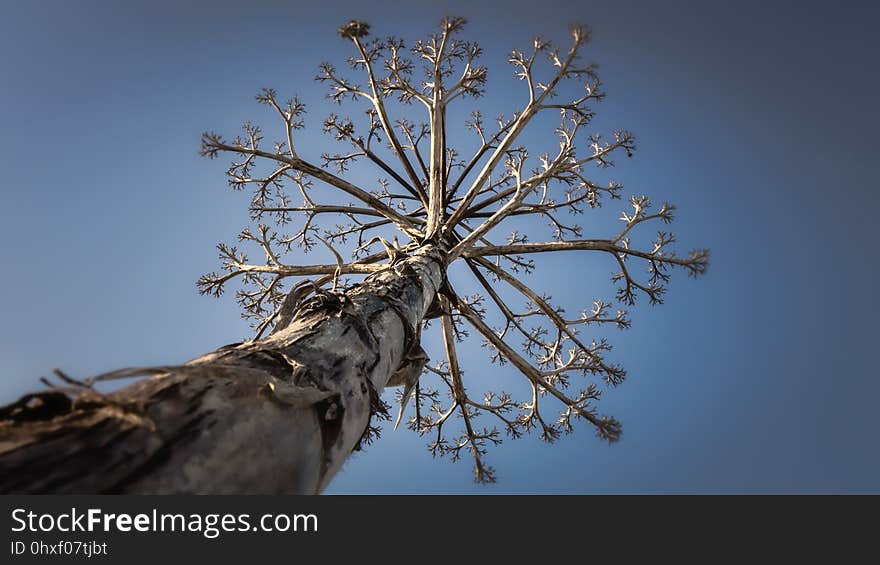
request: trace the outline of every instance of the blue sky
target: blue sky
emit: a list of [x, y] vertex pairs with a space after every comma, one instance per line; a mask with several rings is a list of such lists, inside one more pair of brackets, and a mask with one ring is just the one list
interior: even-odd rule
[[[179, 362], [248, 335], [233, 300], [199, 297], [193, 284], [200, 274], [217, 268], [214, 244], [232, 239], [247, 220], [247, 196], [226, 188], [223, 162], [198, 158], [198, 135], [207, 128], [232, 134], [243, 120], [264, 116], [252, 97], [262, 85], [300, 96], [310, 109], [300, 152], [316, 157], [326, 144], [319, 123], [332, 108], [312, 79], [321, 60], [341, 62], [350, 52], [334, 29], [350, 18], [368, 19], [376, 33], [417, 39], [446, 14], [468, 16], [470, 37], [480, 39], [490, 71], [489, 92], [474, 105], [490, 115], [514, 110], [522, 101], [504, 58], [510, 48], [526, 46], [536, 32], [564, 42], [568, 22], [583, 21], [594, 28], [594, 40], [584, 55], [597, 63], [609, 98], [599, 106], [598, 129], [628, 128], [636, 132], [639, 150], [607, 176], [624, 182], [626, 194], [644, 194], [679, 205], [675, 229], [683, 247], [711, 247], [713, 264], [704, 279], [674, 276], [665, 306], [632, 308], [633, 329], [609, 332], [614, 359], [626, 364], [631, 378], [603, 397], [603, 409], [624, 422], [624, 438], [614, 446], [603, 445], [586, 427], [549, 447], [533, 438], [506, 443], [488, 455], [500, 478], [491, 488], [472, 484], [469, 463], [434, 460], [414, 433], [387, 429], [381, 441], [349, 461], [328, 492], [448, 493], [879, 492], [876, 401], [880, 393], [874, 356], [877, 181], [880, 171], [874, 148], [878, 128], [876, 10], [868, 4], [751, 3], [510, 2], [498, 3], [323, 3], [300, 7], [290, 2], [48, 2], [4, 3], [0, 29], [0, 233], [5, 243], [0, 249], [0, 401], [12, 400], [57, 366], [79, 377], [124, 366]], [[574, 311], [598, 297], [612, 297], [611, 264], [590, 255], [546, 259], [531, 282]], [[463, 348], [468, 381], [476, 390], [514, 376], [486, 365], [476, 341]], [[615, 218], [623, 203], [614, 202], [584, 220], [597, 229]]]

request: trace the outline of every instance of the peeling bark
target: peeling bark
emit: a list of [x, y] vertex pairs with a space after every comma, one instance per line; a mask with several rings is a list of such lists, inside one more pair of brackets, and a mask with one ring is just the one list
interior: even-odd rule
[[299, 305], [296, 315], [266, 339], [227, 346], [177, 367], [163, 367], [161, 373], [106, 395], [87, 388], [74, 395], [54, 390], [28, 395], [0, 410], [0, 493], [320, 493], [358, 444], [369, 423], [373, 404], [398, 369], [412, 363], [408, 354], [423, 355], [418, 343], [418, 328], [442, 284], [445, 268], [440, 249], [428, 245], [371, 276], [348, 293], [323, 293]]

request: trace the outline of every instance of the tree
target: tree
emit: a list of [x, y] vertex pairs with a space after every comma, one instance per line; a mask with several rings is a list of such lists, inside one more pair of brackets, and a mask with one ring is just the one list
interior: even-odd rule
[[[182, 365], [124, 369], [80, 381], [56, 370], [57, 381], [0, 409], [0, 490], [7, 492], [211, 492], [313, 493], [322, 491], [352, 451], [379, 435], [374, 419], [391, 417], [380, 396], [386, 387], [401, 387], [396, 427], [412, 403], [407, 427], [432, 438], [429, 448], [437, 455], [472, 455], [477, 482], [495, 481], [494, 470], [484, 462], [488, 445], [501, 443], [501, 431], [480, 421], [495, 418], [510, 438], [535, 431], [547, 442], [573, 430], [576, 419], [588, 423], [602, 440], [617, 441], [622, 429], [617, 420], [597, 412], [602, 384], [616, 386], [626, 378], [625, 369], [606, 360], [609, 342], [584, 335], [604, 326], [629, 327], [628, 312], [600, 299], [574, 318], [526, 281], [535, 266], [529, 255], [590, 250], [607, 254], [616, 266], [617, 301], [625, 307], [644, 294], [651, 303], [661, 303], [671, 267], [680, 267], [695, 276], [707, 270], [708, 251], [698, 249], [681, 258], [671, 250], [675, 236], [661, 230], [652, 245], [640, 249], [630, 238], [643, 224], [672, 222], [674, 206], [665, 203], [655, 210], [646, 196], [632, 196], [618, 231], [603, 239], [585, 239], [573, 217], [623, 195], [621, 183], [596, 181], [588, 170], [609, 168], [618, 154], [633, 155], [634, 135], [618, 130], [609, 138], [586, 131], [604, 94], [594, 66], [579, 57], [591, 34], [586, 26], [572, 26], [569, 46], [560, 49], [537, 37], [527, 50], [513, 50], [508, 59], [525, 88], [525, 105], [489, 125], [478, 111], [465, 123], [477, 141], [467, 160], [453, 145], [447, 131], [447, 108], [458, 99], [481, 97], [488, 82], [479, 44], [458, 38], [466, 20], [447, 17], [436, 32], [407, 49], [401, 39], [371, 40], [367, 23], [351, 21], [338, 32], [354, 49], [348, 65], [365, 80], [360, 85], [326, 62], [315, 79], [329, 85], [331, 100], [365, 105], [362, 123], [331, 113], [322, 128], [347, 149], [321, 156], [320, 166], [301, 155], [295, 139], [304, 122], [305, 106], [296, 97], [281, 103], [275, 90], [263, 89], [256, 98], [280, 119], [282, 138], [266, 146], [261, 128], [247, 121], [242, 134], [230, 141], [215, 132], [202, 134], [203, 156], [232, 155], [227, 181], [235, 189], [252, 188], [251, 225], [239, 234], [241, 244], [258, 249], [265, 259], [253, 263], [239, 246], [218, 245], [223, 272], [206, 274], [197, 282], [201, 293], [219, 296], [229, 284], [240, 283], [236, 298], [255, 327], [254, 339], [225, 346]], [[482, 338], [494, 362], [513, 365], [525, 379], [532, 394], [522, 401], [505, 392], [474, 397], [465, 385], [456, 347], [471, 331]], [[557, 147], [534, 158], [520, 143], [521, 135], [541, 114], [558, 116]], [[497, 233], [525, 217], [547, 221], [552, 235], [537, 244], [516, 229], [499, 245]], [[383, 177], [372, 191], [343, 178], [358, 162], [375, 166]], [[436, 319], [443, 341], [442, 362], [431, 363], [420, 338]], [[477, 295], [460, 295], [449, 268], [461, 262], [483, 291]], [[285, 257], [324, 248], [336, 261], [323, 264], [291, 264]], [[137, 376], [146, 377], [114, 393], [101, 393], [95, 383]], [[448, 436], [449, 420], [460, 416], [462, 433]], [[632, 262], [647, 266], [646, 279], [633, 275]], [[429, 376], [449, 392], [445, 396], [424, 382]], [[547, 416], [550, 402], [562, 410], [558, 417]], [[425, 123], [409, 118], [424, 109]]]

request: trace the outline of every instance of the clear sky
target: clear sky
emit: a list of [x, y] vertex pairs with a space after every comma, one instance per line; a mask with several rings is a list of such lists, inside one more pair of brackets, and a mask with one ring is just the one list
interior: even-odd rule
[[[569, 21], [588, 22], [596, 33], [585, 57], [598, 62], [608, 95], [596, 123], [606, 131], [620, 127], [635, 131], [640, 149], [610, 175], [625, 183], [625, 194], [647, 194], [679, 205], [675, 228], [683, 247], [711, 247], [713, 256], [708, 275], [696, 281], [677, 273], [664, 306], [633, 308], [633, 329], [608, 332], [631, 378], [603, 398], [603, 409], [624, 422], [624, 437], [616, 446], [603, 445], [587, 427], [549, 447], [533, 438], [503, 444], [488, 455], [500, 478], [493, 487], [472, 484], [470, 463], [434, 460], [414, 433], [387, 429], [378, 444], [351, 458], [329, 493], [880, 492], [877, 404], [880, 393], [876, 361], [877, 186], [878, 72], [877, 10], [871, 3], [743, 2], [543, 2], [380, 3], [206, 2], [4, 2], [0, 19], [0, 266], [0, 401], [11, 401], [56, 366], [80, 377], [125, 366], [180, 362], [248, 335], [233, 300], [198, 297], [193, 283], [200, 274], [217, 268], [214, 244], [232, 239], [247, 220], [247, 196], [227, 189], [222, 164], [197, 157], [199, 134], [206, 128], [232, 134], [243, 120], [263, 115], [252, 97], [262, 85], [300, 96], [310, 107], [301, 154], [321, 153], [320, 121], [332, 108], [312, 79], [321, 60], [341, 62], [350, 52], [334, 29], [350, 18], [368, 19], [377, 33], [419, 38], [445, 14], [468, 16], [470, 37], [480, 39], [490, 71], [489, 93], [479, 105], [487, 115], [513, 111], [522, 101], [504, 57], [538, 33], [563, 41]], [[611, 264], [592, 257], [569, 255], [546, 262], [530, 281], [576, 311], [596, 297], [612, 297]], [[481, 362], [479, 346], [465, 350], [466, 384], [496, 383], [505, 376]], [[615, 201], [598, 213], [613, 220], [623, 205]]]

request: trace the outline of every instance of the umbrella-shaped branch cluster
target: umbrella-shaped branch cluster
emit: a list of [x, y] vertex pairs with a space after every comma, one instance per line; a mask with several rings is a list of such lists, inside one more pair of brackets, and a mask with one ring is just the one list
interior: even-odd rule
[[[502, 430], [481, 424], [484, 416], [494, 417], [511, 438], [533, 431], [548, 442], [573, 429], [575, 419], [587, 422], [603, 440], [616, 441], [622, 428], [615, 419], [599, 414], [596, 406], [604, 386], [622, 383], [626, 370], [605, 358], [612, 346], [599, 334], [602, 327], [628, 328], [630, 323], [625, 307], [644, 294], [651, 303], [661, 303], [671, 268], [678, 267], [695, 276], [707, 268], [708, 252], [700, 249], [680, 257], [673, 252], [674, 234], [662, 230], [646, 248], [635, 245], [631, 236], [647, 226], [673, 222], [673, 205], [653, 206], [647, 196], [631, 196], [620, 230], [601, 239], [585, 239], [576, 217], [622, 196], [623, 186], [614, 180], [598, 180], [595, 175], [636, 150], [634, 136], [623, 129], [606, 136], [588, 130], [604, 93], [594, 65], [582, 62], [581, 54], [590, 37], [588, 27], [573, 26], [569, 44], [562, 49], [539, 37], [526, 49], [512, 51], [507, 59], [523, 86], [523, 106], [489, 123], [476, 111], [463, 127], [477, 137], [470, 152], [454, 149], [446, 120], [450, 103], [484, 94], [489, 70], [478, 62], [483, 50], [478, 44], [458, 38], [465, 20], [447, 17], [436, 32], [408, 48], [400, 38], [371, 39], [367, 23], [352, 21], [338, 31], [353, 47], [348, 66], [357, 81], [330, 63], [321, 63], [316, 79], [327, 85], [333, 102], [353, 102], [362, 108], [362, 120], [332, 113], [323, 122], [323, 129], [341, 148], [312, 159], [300, 154], [296, 139], [304, 124], [305, 107], [296, 97], [282, 103], [273, 89], [264, 89], [255, 97], [280, 119], [280, 139], [267, 143], [260, 128], [247, 122], [241, 135], [230, 140], [213, 133], [203, 134], [202, 155], [232, 154], [234, 161], [227, 171], [232, 188], [253, 190], [250, 208], [253, 225], [239, 234], [240, 246], [258, 250], [261, 260], [253, 261], [237, 246], [219, 245], [223, 272], [206, 274], [198, 283], [202, 292], [219, 295], [232, 279], [241, 281], [237, 299], [261, 336], [269, 328], [279, 329], [298, 304], [314, 293], [342, 292], [360, 276], [378, 272], [420, 246], [433, 243], [446, 250], [446, 267], [459, 260], [471, 279], [462, 283], [480, 288], [480, 295], [464, 296], [454, 291], [459, 281], [447, 280], [438, 297], [436, 312], [444, 345], [440, 362], [427, 366], [427, 374], [439, 382], [443, 395], [422, 380], [405, 389], [402, 405], [413, 398], [409, 428], [431, 436], [434, 454], [472, 454], [478, 481], [494, 481], [494, 472], [483, 460], [488, 446], [501, 441]], [[526, 281], [535, 266], [532, 254], [597, 251], [611, 259], [620, 307], [599, 299], [574, 317]], [[524, 376], [530, 394], [521, 401], [506, 393], [471, 396], [456, 347], [471, 331], [482, 337], [493, 361], [511, 366]], [[521, 143], [522, 135], [539, 115], [557, 116], [555, 147], [535, 155]], [[361, 164], [371, 165], [380, 176], [373, 187], [358, 186], [344, 177]], [[332, 258], [320, 264], [298, 264], [289, 260], [319, 248]], [[520, 226], [550, 225], [548, 241], [532, 242]], [[461, 433], [447, 434], [453, 416]]]

